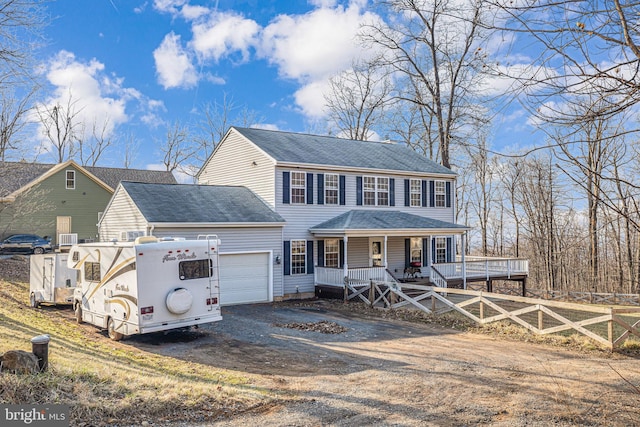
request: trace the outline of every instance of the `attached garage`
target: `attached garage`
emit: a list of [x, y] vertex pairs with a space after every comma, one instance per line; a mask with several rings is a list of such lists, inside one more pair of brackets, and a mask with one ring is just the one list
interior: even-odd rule
[[220, 253], [220, 292], [221, 306], [254, 303], [268, 302], [272, 300], [271, 265], [271, 253], [267, 252], [261, 252], [257, 253]]
[[202, 186], [180, 184], [172, 185], [162, 185], [122, 182], [117, 189], [99, 224], [101, 241], [106, 241], [128, 235], [153, 235], [157, 237], [183, 237], [187, 239], [196, 239], [201, 235], [214, 234], [221, 240], [219, 265], [221, 306], [269, 302], [280, 299], [283, 295], [281, 259], [282, 255], [282, 232], [285, 221], [254, 194], [244, 187]]

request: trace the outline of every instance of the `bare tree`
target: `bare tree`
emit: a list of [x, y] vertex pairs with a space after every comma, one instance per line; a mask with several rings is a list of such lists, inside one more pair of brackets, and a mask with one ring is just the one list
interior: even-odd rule
[[131, 167], [139, 150], [140, 142], [136, 140], [132, 134], [129, 134], [124, 137], [124, 145], [122, 150], [123, 156], [123, 167], [127, 169]]
[[422, 121], [430, 130], [424, 134], [432, 139], [423, 142], [429, 145], [437, 145], [439, 159], [444, 166], [451, 167], [450, 143], [465, 139], [462, 133], [467, 119], [478, 120], [475, 95], [477, 91], [483, 53], [477, 46], [483, 37], [483, 0], [471, 1], [441, 0], [426, 2], [418, 0], [390, 0], [380, 2], [394, 19], [390, 25], [369, 25], [364, 28], [364, 41], [384, 48], [387, 65], [396, 72], [399, 89], [395, 96], [398, 100], [412, 104], [419, 108], [428, 119]]
[[186, 165], [186, 162], [193, 158], [196, 150], [189, 140], [189, 130], [176, 121], [172, 126], [168, 127], [165, 140], [160, 147], [163, 154], [163, 163], [167, 171], [172, 172], [179, 170]]
[[76, 133], [78, 124], [75, 120], [79, 112], [76, 110], [75, 103], [72, 98], [70, 93], [68, 99], [66, 106], [57, 101], [54, 105], [47, 105], [41, 104], [36, 107], [36, 111], [43, 128], [44, 135], [50, 143], [59, 163], [73, 157], [75, 153], [75, 148], [74, 143], [76, 139]]
[[109, 119], [107, 118], [103, 123], [101, 128], [99, 130], [97, 122], [94, 118], [90, 140], [78, 138], [76, 140], [81, 163], [84, 166], [96, 166], [99, 160], [107, 149], [114, 144], [109, 132]]
[[0, 90], [0, 161], [5, 162], [7, 155], [10, 151], [19, 150], [22, 141], [20, 137], [21, 132], [28, 122], [28, 114], [31, 110], [30, 103], [32, 97], [35, 92], [35, 88], [20, 99], [17, 98], [7, 90]]
[[0, 90], [10, 85], [20, 84], [32, 80], [33, 70], [33, 51], [44, 43], [40, 33], [45, 23], [45, 12], [44, 8], [45, 0], [0, 0]]
[[330, 124], [337, 127], [341, 134], [355, 140], [366, 140], [370, 138], [374, 127], [380, 123], [385, 111], [385, 106], [389, 99], [392, 88], [390, 77], [386, 71], [377, 61], [367, 61], [353, 62], [351, 69], [334, 76], [329, 82], [330, 92], [324, 96]]

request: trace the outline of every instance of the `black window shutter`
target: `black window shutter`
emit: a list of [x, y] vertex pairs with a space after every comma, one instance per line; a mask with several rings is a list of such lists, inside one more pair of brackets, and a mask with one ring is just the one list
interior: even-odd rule
[[449, 237], [446, 240], [446, 256], [447, 262], [453, 262], [453, 238]]
[[395, 206], [395, 179], [390, 177], [389, 182], [389, 202], [390, 206]]
[[426, 180], [422, 180], [421, 187], [421, 201], [422, 207], [426, 207], [428, 206], [427, 199], [428, 194], [427, 189], [427, 182]]
[[428, 261], [428, 240], [427, 238], [423, 238], [422, 245], [422, 266], [426, 266], [429, 264]]
[[435, 181], [431, 180], [430, 182], [429, 180], [429, 197], [430, 201], [429, 205], [430, 207], [434, 207], [435, 205]]
[[432, 263], [435, 263], [436, 261], [436, 238], [432, 238], [432, 242], [431, 249], [432, 249], [431, 253]]
[[289, 204], [290, 202], [290, 172], [286, 171], [283, 171], [283, 181], [282, 185], [283, 191], [283, 201], [282, 199], [283, 204]]
[[360, 207], [363, 203], [363, 181], [362, 176], [357, 176], [356, 179], [357, 189], [356, 200], [356, 204]]
[[405, 179], [404, 182], [404, 206], [408, 207], [409, 205], [410, 207], [410, 181], [409, 179]]
[[313, 174], [311, 173], [307, 173], [306, 176], [306, 190], [307, 204], [313, 204]]
[[346, 178], [344, 175], [340, 175], [339, 178], [339, 204], [341, 205], [345, 205], [346, 203]]
[[314, 272], [314, 266], [313, 259], [314, 261], [313, 250], [313, 240], [307, 240], [307, 244], [306, 265], [306, 270], [307, 274], [313, 274]]
[[317, 244], [318, 250], [318, 260], [317, 265], [321, 267], [324, 267], [324, 240], [318, 240]]
[[317, 174], [317, 204], [319, 205], [323, 205], [324, 203], [324, 174]]
[[448, 208], [452, 206], [451, 193], [451, 182], [446, 182], [446, 207], [448, 207]]
[[410, 238], [406, 238], [405, 241], [405, 267], [409, 267], [410, 266], [411, 258], [411, 252], [410, 254], [411, 248], [411, 242]]
[[284, 275], [290, 275], [290, 241], [284, 241]]
[[342, 268], [344, 267], [344, 261], [345, 249], [344, 240], [340, 239], [342, 240], [339, 240], [339, 267]]

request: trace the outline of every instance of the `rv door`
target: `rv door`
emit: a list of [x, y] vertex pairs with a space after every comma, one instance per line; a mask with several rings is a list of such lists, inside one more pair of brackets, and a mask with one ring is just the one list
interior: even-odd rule
[[53, 293], [55, 284], [55, 261], [53, 257], [45, 257], [42, 268], [43, 268], [43, 300], [47, 302], [53, 301], [54, 297]]

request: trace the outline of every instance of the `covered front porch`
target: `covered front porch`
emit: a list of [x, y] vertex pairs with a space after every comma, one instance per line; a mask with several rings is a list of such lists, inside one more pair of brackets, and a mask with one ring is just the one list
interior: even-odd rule
[[528, 271], [528, 260], [518, 259], [465, 257], [464, 253], [456, 257], [456, 247], [464, 247], [468, 227], [396, 211], [351, 211], [310, 229], [317, 243], [317, 262], [314, 269], [314, 282], [316, 287], [352, 288], [356, 290], [373, 282], [381, 284], [397, 285], [401, 283], [411, 283], [430, 286], [466, 288], [468, 282], [485, 282], [490, 292], [493, 280], [515, 280], [521, 282], [524, 290]]

